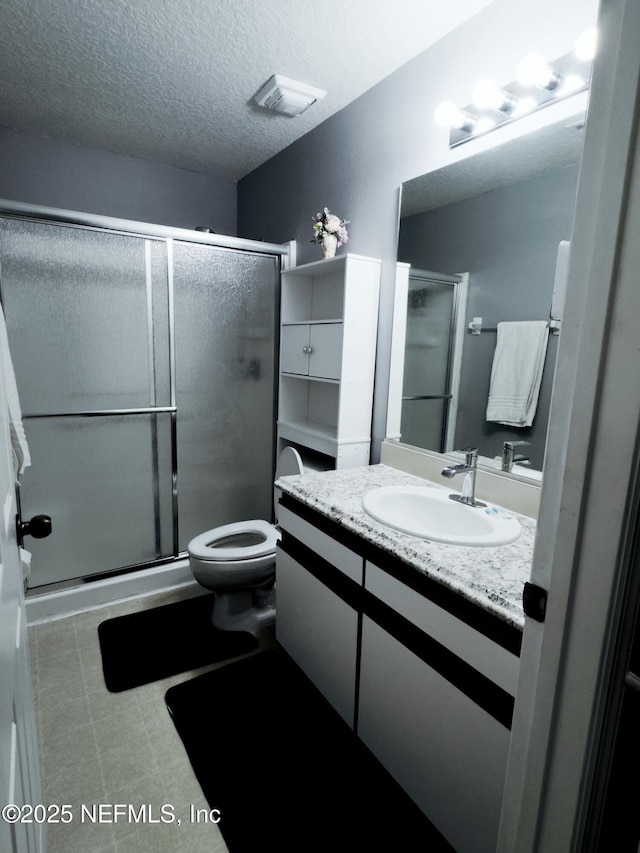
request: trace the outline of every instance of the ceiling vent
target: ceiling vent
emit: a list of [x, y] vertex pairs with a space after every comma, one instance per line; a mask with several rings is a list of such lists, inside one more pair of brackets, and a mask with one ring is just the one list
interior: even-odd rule
[[277, 74], [272, 76], [256, 95], [255, 100], [260, 106], [278, 113], [291, 117], [299, 116], [315, 102], [324, 98], [327, 92]]

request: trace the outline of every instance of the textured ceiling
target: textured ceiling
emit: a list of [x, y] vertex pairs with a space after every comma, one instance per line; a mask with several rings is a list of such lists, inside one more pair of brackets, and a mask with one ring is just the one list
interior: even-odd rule
[[[197, 171], [212, 172], [237, 180], [342, 108], [492, 1], [488, 0], [349, 0], [336, 4], [320, 4], [305, 0], [0, 0], [0, 125], [57, 139]], [[252, 103], [253, 96], [274, 72], [328, 91], [326, 97], [294, 120], [267, 112]]]
[[551, 171], [579, 163], [582, 153], [584, 124], [580, 117], [573, 117], [548, 126], [442, 168], [404, 183], [402, 187], [401, 216], [405, 217], [429, 210], [524, 180], [528, 180]]

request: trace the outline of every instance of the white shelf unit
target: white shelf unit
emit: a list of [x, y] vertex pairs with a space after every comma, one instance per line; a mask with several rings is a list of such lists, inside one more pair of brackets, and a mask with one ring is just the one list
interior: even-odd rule
[[303, 453], [307, 449], [328, 458], [328, 467], [343, 468], [369, 464], [381, 260], [348, 254], [291, 268], [282, 272], [280, 368], [278, 432], [279, 448], [292, 443]]

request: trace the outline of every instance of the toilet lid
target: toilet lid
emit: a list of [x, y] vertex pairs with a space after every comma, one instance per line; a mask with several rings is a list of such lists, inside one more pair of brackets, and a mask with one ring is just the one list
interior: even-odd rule
[[263, 520], [258, 519], [239, 522], [221, 526], [205, 532], [197, 536], [189, 542], [187, 549], [190, 555], [202, 560], [226, 562], [236, 560], [245, 560], [264, 556], [275, 553], [276, 544], [281, 535], [274, 526]]

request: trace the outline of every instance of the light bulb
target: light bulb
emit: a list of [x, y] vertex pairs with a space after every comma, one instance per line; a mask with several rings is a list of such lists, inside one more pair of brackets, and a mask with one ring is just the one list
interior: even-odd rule
[[598, 32], [597, 28], [591, 28], [582, 33], [577, 40], [574, 51], [577, 58], [582, 61], [590, 61], [594, 59], [597, 53], [598, 41]]
[[496, 126], [496, 121], [488, 116], [482, 116], [478, 121], [474, 129], [474, 134], [479, 135], [487, 132]]
[[512, 114], [513, 117], [519, 117], [535, 110], [538, 104], [534, 98], [530, 97], [521, 97], [519, 100]]
[[443, 102], [436, 108], [434, 116], [437, 125], [444, 128], [447, 128], [452, 126], [451, 122], [454, 118], [458, 111], [456, 105], [451, 102]]
[[572, 74], [564, 78], [558, 92], [558, 96], [566, 96], [579, 91], [586, 85], [586, 81], [582, 77]]
[[534, 86], [538, 88], [550, 90], [556, 87], [559, 81], [559, 74], [550, 66], [549, 66], [539, 54], [532, 53], [524, 57], [518, 65], [517, 73], [518, 81], [525, 86]]
[[512, 109], [515, 105], [515, 100], [509, 96], [506, 92], [498, 87], [492, 80], [484, 79], [479, 82], [474, 88], [472, 96], [473, 103], [480, 109], [491, 109], [506, 112]]
[[473, 118], [466, 113], [451, 102], [443, 102], [437, 108], [434, 115], [436, 123], [441, 127], [459, 129], [469, 131], [473, 128], [474, 122]]

